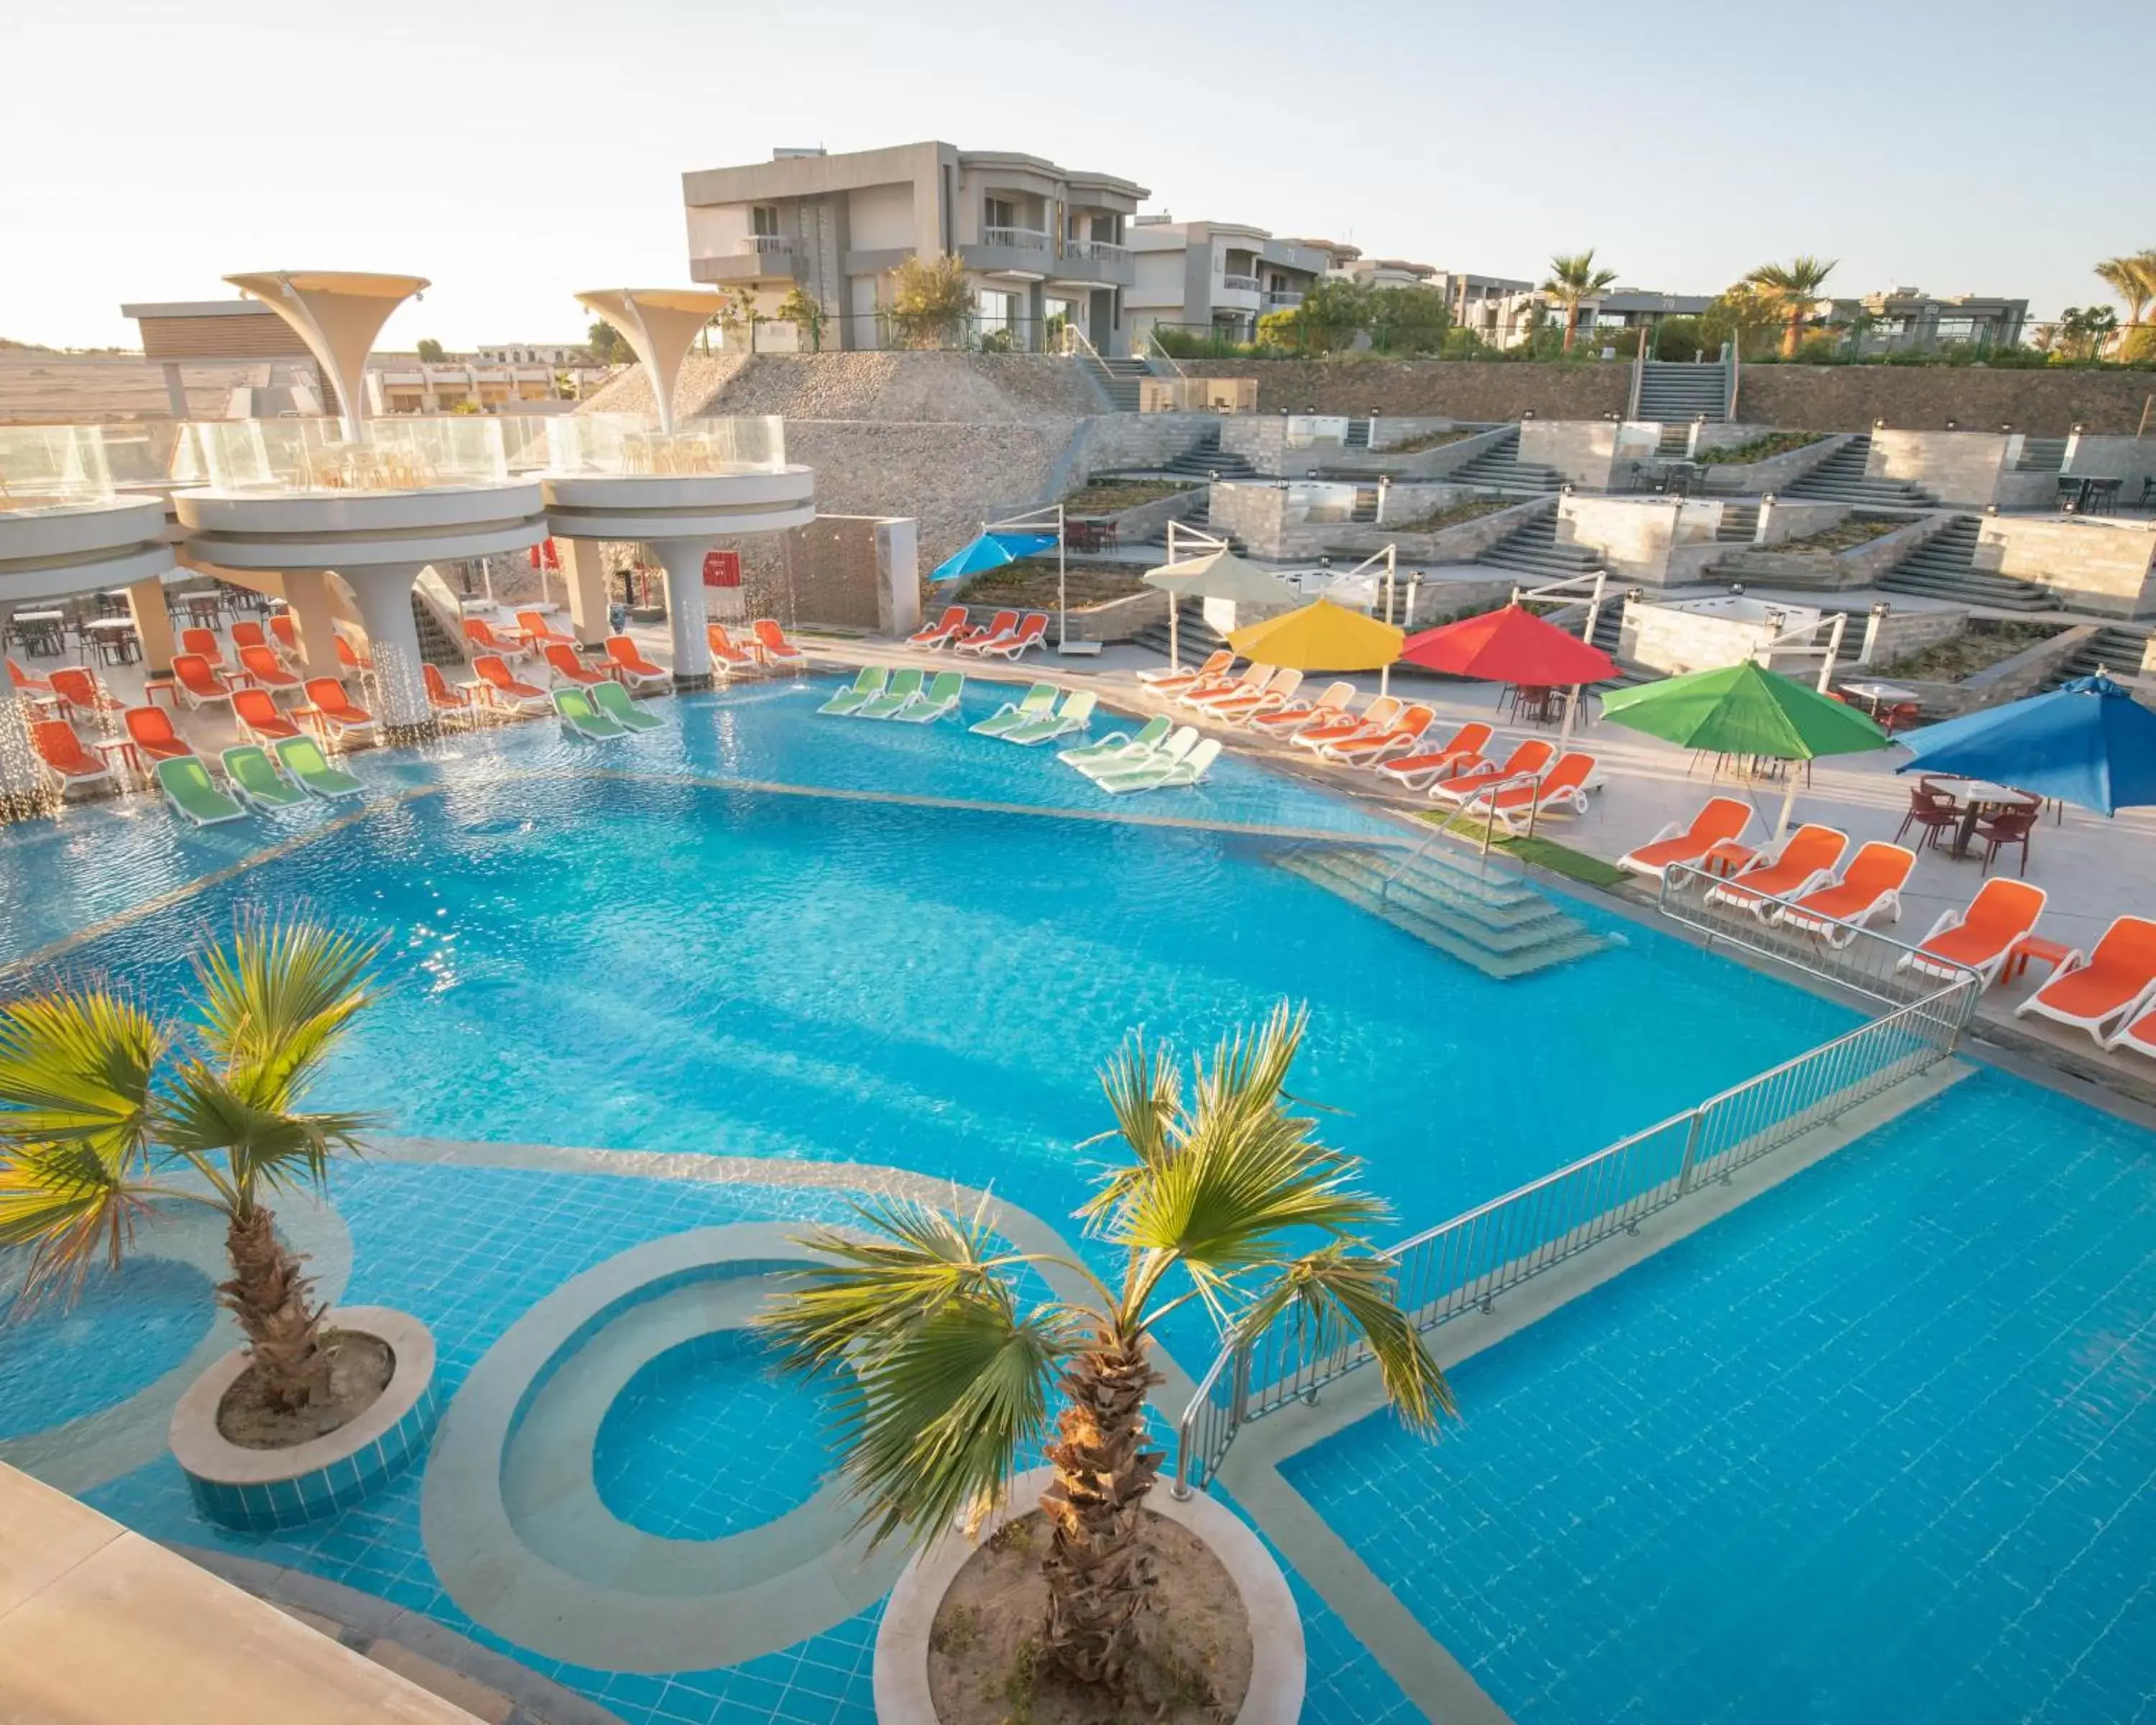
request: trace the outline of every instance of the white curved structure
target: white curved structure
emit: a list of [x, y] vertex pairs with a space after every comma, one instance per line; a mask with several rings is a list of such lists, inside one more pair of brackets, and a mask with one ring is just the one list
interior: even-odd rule
[[408, 275], [340, 271], [274, 271], [228, 275], [223, 279], [275, 313], [300, 337], [338, 392], [340, 415], [348, 436], [360, 438], [366, 413], [365, 362], [381, 327], [403, 301], [430, 285], [425, 278]]
[[572, 541], [638, 541], [649, 544], [665, 568], [675, 685], [681, 690], [707, 686], [711, 676], [702, 570], [706, 554], [720, 536], [779, 531], [806, 524], [814, 518], [814, 473], [804, 466], [782, 466], [772, 471], [694, 475], [552, 475], [543, 480], [547, 521], [553, 537]]
[[722, 308], [722, 298], [712, 290], [654, 289], [618, 289], [582, 291], [574, 297], [599, 316], [628, 340], [650, 379], [660, 431], [675, 430], [674, 398], [681, 365], [696, 339]]

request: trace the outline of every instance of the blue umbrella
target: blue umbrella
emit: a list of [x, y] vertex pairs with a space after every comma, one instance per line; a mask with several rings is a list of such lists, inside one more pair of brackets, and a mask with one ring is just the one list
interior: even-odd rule
[[2102, 673], [2066, 683], [2053, 691], [1913, 731], [1902, 738], [1916, 757], [1897, 771], [1917, 768], [1981, 778], [2113, 815], [2118, 808], [2156, 805], [2156, 715], [2134, 701], [2126, 690]]
[[1001, 567], [1052, 547], [1058, 542], [1055, 532], [985, 531], [937, 567], [928, 578], [933, 583], [941, 583]]

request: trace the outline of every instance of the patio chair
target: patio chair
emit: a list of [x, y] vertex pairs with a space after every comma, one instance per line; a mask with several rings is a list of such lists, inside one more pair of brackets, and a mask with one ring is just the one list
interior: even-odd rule
[[153, 761], [185, 757], [196, 752], [191, 745], [177, 732], [172, 716], [162, 708], [146, 706], [127, 708], [122, 718], [129, 737], [141, 755]]
[[113, 772], [109, 763], [86, 747], [70, 724], [63, 720], [37, 721], [29, 726], [30, 742], [40, 762], [63, 792], [74, 786], [113, 783]]
[[1984, 842], [1986, 846], [1981, 870], [1986, 875], [2000, 848], [2019, 846], [2020, 855], [2016, 875], [2025, 877], [2030, 837], [2040, 818], [2040, 811], [1999, 810], [1979, 816], [1974, 824], [1973, 837]]
[[1686, 826], [1673, 822], [1664, 826], [1653, 839], [1619, 859], [1618, 868], [1660, 880], [1671, 865], [1697, 866], [1716, 845], [1740, 839], [1753, 814], [1749, 803], [1732, 798], [1717, 797], [1710, 798]]
[[1909, 808], [1895, 836], [1898, 844], [1907, 834], [1912, 825], [1923, 828], [1922, 846], [1937, 846], [1942, 834], [1958, 830], [1962, 814], [1952, 798], [1929, 788], [1928, 782], [1920, 780], [1911, 790]]
[[1951, 909], [1943, 911], [1922, 942], [1897, 963], [1897, 970], [1911, 968], [1951, 980], [1964, 965], [1975, 971], [1984, 987], [1999, 978], [2018, 943], [2032, 932], [2048, 900], [2044, 890], [2021, 881], [1985, 880], [1965, 912]]

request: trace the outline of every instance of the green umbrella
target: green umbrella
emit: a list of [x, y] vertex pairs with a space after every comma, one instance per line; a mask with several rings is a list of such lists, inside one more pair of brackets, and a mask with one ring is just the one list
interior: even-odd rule
[[[1854, 709], [1802, 684], [1748, 661], [1608, 694], [1603, 704], [1604, 718], [1696, 750], [1791, 761], [1892, 747], [1892, 739], [1875, 723]], [[1776, 829], [1777, 837], [1785, 829], [1795, 786], [1792, 775]]]

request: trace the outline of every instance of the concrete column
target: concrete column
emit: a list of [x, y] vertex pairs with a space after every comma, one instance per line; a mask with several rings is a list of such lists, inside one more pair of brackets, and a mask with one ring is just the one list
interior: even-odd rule
[[412, 588], [424, 565], [417, 562], [346, 568], [340, 572], [353, 591], [367, 633], [374, 670], [374, 714], [388, 741], [403, 740], [427, 728], [432, 716], [424, 685], [417, 627], [412, 611]]
[[875, 531], [880, 590], [879, 614], [884, 633], [902, 639], [921, 627], [921, 594], [918, 566], [918, 523], [912, 518], [893, 518], [877, 522]]
[[169, 406], [175, 420], [187, 421], [190, 417], [181, 367], [177, 362], [164, 362], [162, 368]]
[[608, 632], [609, 594], [598, 542], [557, 538], [574, 636], [583, 646], [598, 646]]
[[283, 585], [289, 612], [295, 624], [304, 675], [338, 677], [341, 675], [336, 651], [336, 638], [326, 573], [318, 571], [302, 571], [285, 575]]
[[143, 651], [145, 675], [162, 676], [169, 675], [177, 644], [162, 578], [152, 575], [128, 585], [130, 609]]
[[672, 639], [674, 683], [678, 690], [708, 688], [711, 680], [706, 593], [702, 583], [703, 558], [711, 542], [705, 537], [667, 539], [651, 542], [665, 569], [668, 615]]

